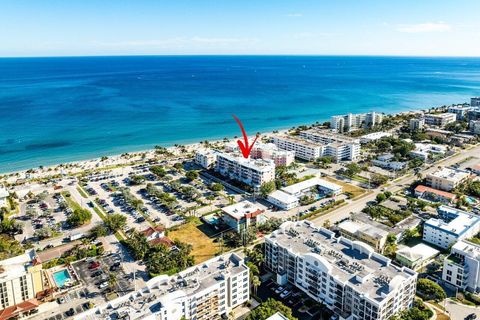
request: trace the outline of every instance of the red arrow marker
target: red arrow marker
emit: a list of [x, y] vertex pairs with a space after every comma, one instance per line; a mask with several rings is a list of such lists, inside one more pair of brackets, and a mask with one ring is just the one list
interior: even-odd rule
[[242, 154], [244, 158], [248, 158], [250, 154], [252, 148], [256, 141], [258, 137], [259, 136], [256, 136], [252, 144], [250, 146], [248, 141], [248, 137], [244, 128], [240, 120], [234, 115], [233, 116], [233, 117], [237, 123], [239, 125], [242, 132], [243, 137], [244, 141], [242, 142], [241, 140], [237, 140], [237, 143], [242, 152]]

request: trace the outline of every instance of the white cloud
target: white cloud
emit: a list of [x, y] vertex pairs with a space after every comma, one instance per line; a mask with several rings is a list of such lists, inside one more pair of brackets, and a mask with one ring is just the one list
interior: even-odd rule
[[286, 15], [288, 16], [286, 17], [294, 17], [299, 18], [297, 17], [301, 17], [304, 15], [301, 13], [290, 13]]
[[397, 31], [407, 33], [416, 33], [437, 32], [443, 32], [452, 30], [450, 25], [443, 22], [431, 23], [433, 22], [429, 22], [427, 23], [403, 25], [401, 25], [397, 26]]

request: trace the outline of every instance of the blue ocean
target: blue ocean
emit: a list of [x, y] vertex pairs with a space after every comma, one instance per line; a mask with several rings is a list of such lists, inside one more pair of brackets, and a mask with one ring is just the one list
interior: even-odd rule
[[331, 115], [338, 114], [377, 111], [389, 113], [469, 101], [470, 97], [480, 95], [480, 58], [430, 58], [314, 56], [131, 56], [125, 57], [6, 58], [0, 59], [0, 172], [4, 172], [147, 149], [157, 145], [167, 146], [241, 134], [231, 114], [236, 114], [242, 121], [249, 134], [328, 120]]

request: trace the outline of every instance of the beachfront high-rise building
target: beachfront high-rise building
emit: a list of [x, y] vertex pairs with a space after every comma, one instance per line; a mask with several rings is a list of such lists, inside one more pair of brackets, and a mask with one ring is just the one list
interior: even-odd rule
[[169, 320], [178, 320], [182, 318], [201, 320], [219, 320], [227, 317], [234, 308], [241, 305], [249, 300], [249, 270], [243, 258], [234, 252], [218, 256], [171, 276], [161, 275], [148, 280], [145, 287], [105, 303], [76, 316], [80, 320], [108, 320], [114, 313], [132, 320], [148, 319]]
[[0, 314], [5, 315], [9, 314], [11, 317], [18, 316], [18, 312], [22, 312], [26, 313], [37, 308], [40, 302], [35, 297], [44, 290], [44, 276], [41, 263], [38, 264], [33, 250], [24, 254], [1, 261], [0, 262]]
[[291, 151], [282, 150], [278, 148], [275, 144], [271, 143], [266, 143], [268, 144], [257, 142], [253, 147], [251, 151], [250, 156], [255, 159], [273, 160], [276, 166], [288, 166], [295, 161], [295, 152]]
[[442, 128], [444, 127], [449, 123], [455, 122], [457, 119], [457, 115], [454, 113], [440, 113], [438, 114], [425, 114], [424, 118], [425, 122], [426, 125], [439, 127]]
[[470, 102], [471, 107], [475, 107], [480, 108], [480, 97], [472, 97], [471, 100], [471, 104]]
[[297, 222], [284, 222], [280, 228], [265, 238], [265, 266], [274, 273], [279, 284], [294, 286], [306, 293], [309, 297], [325, 305], [338, 315], [345, 319], [353, 319], [386, 320], [395, 314], [412, 306], [415, 294], [417, 273], [407, 267], [397, 267], [392, 264], [391, 260], [374, 251], [372, 247], [359, 241], [354, 241], [341, 237], [336, 237], [334, 232], [321, 228], [316, 228], [311, 222], [305, 221]]
[[466, 119], [469, 112], [470, 111], [476, 108], [471, 106], [465, 105], [454, 105], [449, 107], [448, 106], [447, 112], [456, 114], [457, 117], [455, 118], [458, 120], [462, 120]]
[[336, 132], [347, 132], [362, 128], [370, 128], [381, 123], [383, 120], [383, 114], [374, 112], [369, 112], [371, 113], [353, 114], [351, 113], [344, 115], [331, 116], [330, 128]]
[[244, 183], [253, 187], [258, 187], [267, 182], [273, 181], [275, 178], [275, 165], [273, 160], [263, 160], [259, 159], [243, 158], [243, 156], [238, 154], [234, 154], [218, 153], [217, 156], [216, 166], [215, 170], [224, 176]]
[[345, 160], [349, 161], [356, 160], [360, 152], [360, 144], [353, 140], [352, 141], [345, 139], [338, 138], [336, 141], [332, 139], [333, 142], [322, 142], [324, 141], [328, 141], [328, 136], [320, 133], [315, 133], [314, 131], [299, 134], [305, 139], [287, 136], [278, 136], [273, 138], [273, 142], [281, 149], [295, 152], [295, 157], [305, 160], [310, 161], [323, 156], [329, 156], [333, 157], [335, 161], [341, 161]]

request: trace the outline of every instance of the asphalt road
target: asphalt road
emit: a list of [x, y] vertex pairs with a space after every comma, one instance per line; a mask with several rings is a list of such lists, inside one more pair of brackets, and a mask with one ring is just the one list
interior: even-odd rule
[[[380, 188], [377, 188], [370, 194], [359, 199], [352, 201], [346, 205], [312, 220], [315, 225], [322, 226], [326, 220], [329, 220], [332, 224], [349, 217], [351, 212], [360, 212], [366, 205], [370, 201], [374, 201], [378, 193], [382, 192]], [[469, 157], [480, 156], [480, 145], [478, 145], [468, 150], [461, 150], [461, 152], [431, 165], [421, 172], [423, 176], [437, 170], [439, 166], [449, 166], [461, 161]], [[414, 174], [410, 174], [391, 182], [391, 186], [384, 188], [393, 193], [398, 191], [414, 182], [417, 178]]]

